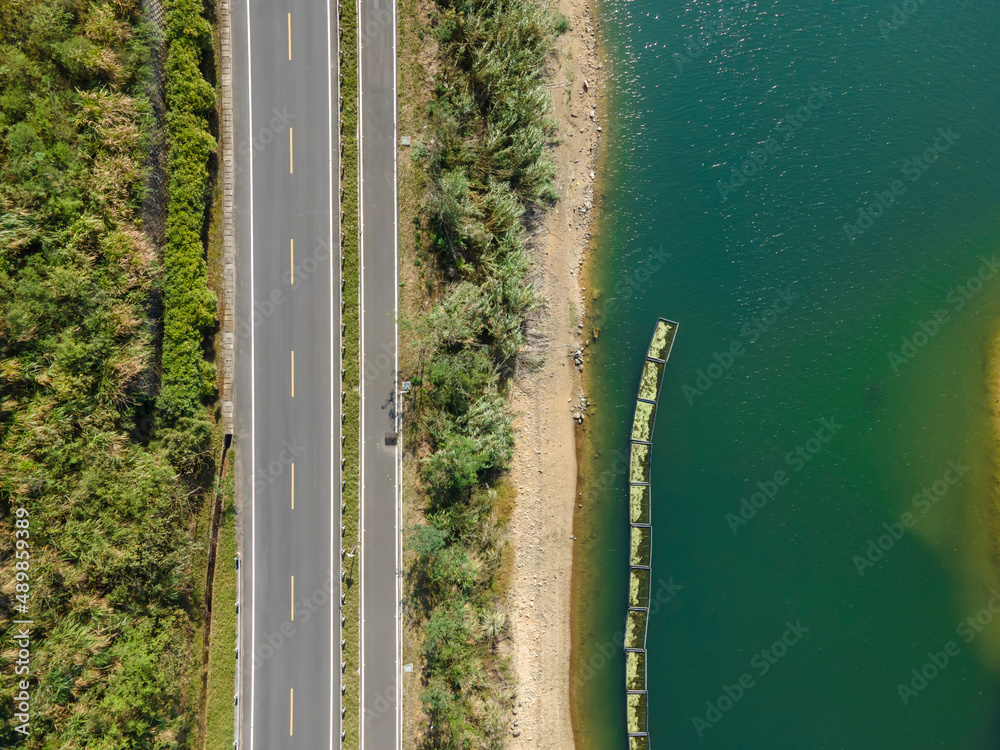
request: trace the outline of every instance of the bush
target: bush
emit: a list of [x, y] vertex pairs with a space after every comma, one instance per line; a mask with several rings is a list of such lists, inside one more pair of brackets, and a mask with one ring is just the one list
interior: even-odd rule
[[427, 748], [500, 747], [505, 729], [498, 706], [508, 673], [495, 645], [506, 634], [507, 616], [494, 597], [494, 582], [505, 550], [497, 491], [482, 489], [496, 481], [509, 466], [515, 444], [507, 390], [526, 340], [527, 319], [538, 303], [529, 280], [525, 215], [553, 201], [555, 169], [547, 147], [554, 130], [542, 69], [555, 35], [569, 27], [565, 17], [554, 19], [532, 0], [439, 0], [435, 31], [441, 55], [430, 110], [432, 134], [414, 158], [430, 177], [422, 214], [434, 250], [451, 281], [437, 306], [414, 325], [421, 363], [418, 419], [429, 437], [432, 450], [421, 460], [421, 474], [431, 500], [426, 515], [431, 524], [417, 530], [411, 544], [418, 553], [417, 582], [429, 618], [424, 627], [425, 689], [420, 697], [433, 727], [426, 736]]
[[171, 421], [193, 416], [202, 411], [202, 399], [215, 393], [215, 368], [204, 356], [202, 343], [207, 332], [216, 322], [216, 298], [208, 288], [202, 233], [206, 218], [208, 187], [208, 162], [217, 147], [205, 117], [215, 104], [214, 91], [201, 74], [202, 53], [211, 47], [211, 28], [202, 15], [202, 3], [198, 0], [170, 0], [167, 4], [167, 26], [166, 93], [169, 155], [168, 209], [164, 255], [164, 297], [163, 370], [159, 406]]
[[[207, 440], [209, 424], [199, 402], [212, 378], [202, 353], [203, 332], [214, 318], [200, 239], [209, 153], [214, 146], [204, 117], [214, 98], [199, 74], [200, 55], [211, 38], [199, 4], [169, 7], [173, 55], [168, 62], [171, 142], [170, 246], [162, 264], [141, 226], [153, 109], [147, 99], [149, 34], [134, 0], [0, 0], [0, 553], [0, 577], [13, 581], [16, 544], [13, 510], [24, 507], [30, 518], [31, 592], [26, 611], [32, 621], [31, 736], [16, 734], [12, 711], [17, 677], [8, 669], [0, 677], [0, 746], [28, 748], [179, 748], [189, 746], [194, 723], [184, 677], [194, 671], [191, 567], [196, 547], [187, 530], [198, 489], [182, 477]], [[164, 403], [172, 418], [156, 411], [156, 292], [162, 285], [164, 302]], [[18, 600], [9, 587], [0, 592], [0, 641], [11, 643]], [[150, 430], [167, 421], [170, 429]]]

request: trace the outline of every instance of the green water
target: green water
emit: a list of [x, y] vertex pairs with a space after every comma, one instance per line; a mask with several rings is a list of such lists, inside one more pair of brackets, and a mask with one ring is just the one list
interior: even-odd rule
[[[653, 446], [653, 569], [666, 601], [649, 620], [650, 729], [653, 748], [835, 749], [998, 748], [1000, 740], [1000, 615], [979, 631], [957, 626], [991, 603], [997, 584], [991, 529], [995, 501], [987, 376], [987, 350], [1000, 318], [1000, 273], [989, 264], [1000, 244], [1000, 2], [954, 0], [907, 3], [893, 30], [892, 2], [769, 0], [741, 3], [608, 0], [601, 9], [613, 74], [597, 257], [590, 286], [600, 333], [588, 360], [589, 396], [596, 409], [586, 423], [587, 508], [581, 522], [576, 707], [582, 748], [624, 747], [624, 663], [614, 635], [623, 628], [627, 561], [625, 479], [613, 453], [625, 449], [641, 361], [657, 315], [681, 322], [663, 386]], [[742, 184], [731, 184], [732, 171], [759, 145], [767, 158]], [[932, 653], [943, 665], [904, 697], [899, 694]], [[780, 655], [760, 653], [785, 634], [789, 622], [798, 629]], [[901, 535], [873, 562], [884, 523]], [[760, 481], [774, 496], [744, 507]], [[847, 232], [865, 205], [879, 216]], [[981, 270], [987, 281], [961, 287]], [[908, 161], [929, 149], [925, 163]]]

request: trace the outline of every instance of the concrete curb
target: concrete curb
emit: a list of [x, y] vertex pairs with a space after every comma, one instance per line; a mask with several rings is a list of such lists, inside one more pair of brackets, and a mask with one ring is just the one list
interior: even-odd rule
[[[222, 110], [220, 128], [222, 151], [221, 173], [222, 177], [223, 267], [223, 318], [221, 322], [222, 340], [222, 421], [225, 435], [232, 436], [234, 431], [234, 412], [232, 392], [235, 366], [234, 352], [235, 288], [234, 154], [233, 143], [232, 40], [230, 0], [220, 0], [218, 7], [219, 18]], [[242, 638], [242, 572], [240, 564], [242, 556], [242, 539], [237, 531], [237, 632], [235, 648], [236, 665], [235, 669], [233, 747], [238, 749], [242, 719], [242, 667], [239, 657]], [[242, 506], [237, 499], [237, 518], [242, 518]]]
[[226, 435], [233, 435], [233, 412], [232, 389], [234, 372], [235, 267], [234, 186], [232, 63], [232, 51], [230, 5], [230, 0], [220, 0], [219, 9], [221, 64], [222, 115], [221, 120], [222, 162], [223, 242], [223, 304], [224, 316], [221, 327], [222, 331], [223, 382], [222, 395], [222, 420]]

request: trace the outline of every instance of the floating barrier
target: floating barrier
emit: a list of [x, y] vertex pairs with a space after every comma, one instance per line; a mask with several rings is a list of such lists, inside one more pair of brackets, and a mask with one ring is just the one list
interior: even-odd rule
[[630, 536], [628, 605], [626, 618], [624, 647], [626, 662], [626, 723], [630, 750], [646, 750], [650, 747], [647, 718], [646, 639], [650, 600], [651, 578], [651, 553], [650, 470], [651, 443], [659, 394], [664, 371], [678, 327], [676, 322], [659, 318], [641, 372], [630, 442], [629, 491], [629, 514]]

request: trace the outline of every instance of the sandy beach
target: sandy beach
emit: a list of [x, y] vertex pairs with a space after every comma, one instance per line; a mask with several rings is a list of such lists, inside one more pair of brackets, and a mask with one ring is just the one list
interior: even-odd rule
[[598, 145], [601, 137], [598, 105], [603, 72], [590, 4], [582, 0], [560, 0], [554, 8], [568, 17], [571, 29], [557, 39], [549, 77], [560, 143], [554, 150], [560, 200], [547, 213], [534, 238], [535, 282], [545, 302], [544, 314], [532, 332], [532, 344], [544, 354], [541, 367], [516, 380], [513, 403], [516, 414], [517, 448], [511, 479], [519, 494], [509, 529], [515, 552], [515, 570], [511, 585], [511, 662], [518, 681], [518, 705], [511, 746], [566, 750], [575, 747], [570, 702], [571, 609], [574, 513], [577, 506], [576, 421], [587, 407], [580, 380], [585, 345], [581, 337], [585, 306], [581, 273], [590, 239]]

